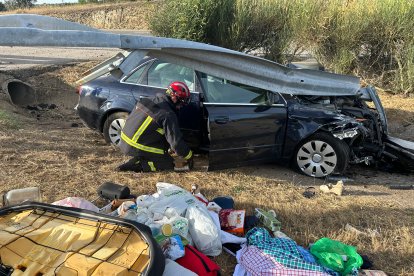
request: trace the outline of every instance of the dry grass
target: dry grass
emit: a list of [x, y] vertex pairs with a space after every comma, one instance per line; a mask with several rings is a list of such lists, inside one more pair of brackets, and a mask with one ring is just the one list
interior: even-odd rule
[[105, 29], [121, 29], [148, 30], [148, 18], [153, 12], [157, 5], [156, 1], [136, 1], [134, 2], [117, 3], [107, 4], [87, 4], [83, 5], [79, 4], [67, 5], [48, 5], [36, 6], [30, 9], [22, 9], [3, 12], [0, 12], [0, 14], [12, 14], [21, 13], [45, 15], [55, 17], [90, 26], [91, 27]]
[[[320, 181], [298, 175], [288, 169], [271, 165], [212, 172], [205, 172], [202, 168], [190, 173], [172, 173], [168, 172], [149, 174], [115, 172], [116, 166], [127, 159], [119, 153], [117, 149], [106, 145], [100, 135], [82, 126], [72, 127], [72, 123], [80, 123], [72, 108], [76, 101], [71, 83], [85, 67], [67, 67], [51, 72], [44, 72], [28, 80], [39, 85], [45, 93], [56, 95], [48, 101], [54, 103], [66, 103], [66, 107], [59, 104], [59, 109], [30, 115], [27, 110], [11, 107], [4, 98], [0, 98], [0, 110], [13, 116], [14, 120], [20, 124], [20, 129], [0, 128], [0, 193], [11, 189], [32, 186], [38, 186], [42, 189], [44, 201], [51, 202], [70, 196], [80, 196], [91, 200], [96, 197], [96, 188], [106, 180], [128, 185], [135, 194], [146, 194], [155, 192], [155, 183], [161, 181], [174, 183], [186, 188], [197, 182], [202, 188], [203, 194], [210, 199], [222, 195], [230, 195], [235, 199], [236, 207], [246, 209], [250, 215], [255, 207], [274, 209], [283, 225], [283, 231], [304, 247], [322, 237], [329, 237], [356, 246], [361, 254], [367, 255], [374, 263], [375, 269], [381, 269], [392, 275], [414, 275], [414, 205], [412, 201], [414, 191], [407, 191], [403, 193], [393, 192], [382, 186], [370, 185], [382, 179], [378, 177], [365, 178], [366, 173], [373, 172], [355, 168], [362, 176], [358, 179], [367, 186], [347, 186], [347, 192], [341, 197], [319, 194], [310, 200], [301, 196], [305, 186], [320, 186]], [[215, 259], [223, 269], [223, 275], [231, 275], [235, 265], [235, 259], [224, 253]], [[381, 234], [377, 237], [359, 236], [344, 229], [347, 222], [361, 230], [374, 229]], [[395, 181], [414, 183], [413, 176], [384, 175]], [[391, 96], [383, 103], [387, 106], [407, 100]], [[407, 104], [408, 111], [400, 113], [412, 112]]]

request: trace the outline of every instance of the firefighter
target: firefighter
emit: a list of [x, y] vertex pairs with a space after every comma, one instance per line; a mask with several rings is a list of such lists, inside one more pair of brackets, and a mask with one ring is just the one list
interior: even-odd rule
[[193, 153], [185, 142], [182, 134], [179, 128], [177, 113], [180, 108], [188, 104], [190, 100], [190, 91], [186, 84], [182, 82], [172, 82], [168, 87], [165, 94], [159, 93], [154, 99], [142, 98], [128, 117], [121, 133], [120, 149], [125, 154], [133, 157], [127, 162], [118, 167], [118, 171], [152, 172], [166, 170], [174, 170], [174, 160], [170, 154], [171, 152], [185, 160], [190, 170], [192, 167]]

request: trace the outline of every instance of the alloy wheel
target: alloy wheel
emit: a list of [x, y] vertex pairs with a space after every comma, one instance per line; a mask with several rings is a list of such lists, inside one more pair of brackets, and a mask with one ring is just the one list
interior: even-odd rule
[[121, 138], [121, 131], [125, 124], [126, 121], [127, 120], [123, 118], [119, 118], [112, 121], [108, 130], [109, 137], [111, 141], [111, 143], [118, 146]]

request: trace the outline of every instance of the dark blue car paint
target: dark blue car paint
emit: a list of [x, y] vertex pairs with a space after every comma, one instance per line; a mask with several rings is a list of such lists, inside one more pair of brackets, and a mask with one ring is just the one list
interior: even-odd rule
[[342, 124], [345, 118], [337, 112], [315, 107], [300, 105], [297, 101], [289, 100], [288, 103], [288, 116], [286, 128], [286, 133], [285, 144], [283, 148], [283, 160], [287, 161], [291, 159], [292, 155], [296, 152], [299, 142], [309, 137], [319, 130], [327, 131], [327, 127], [330, 125]]
[[210, 169], [218, 169], [244, 165], [252, 163], [258, 163], [274, 161], [281, 154], [283, 146], [286, 121], [286, 107], [282, 106], [276, 106], [234, 105], [218, 105], [210, 104], [206, 106], [210, 120], [210, 136], [211, 142], [209, 155]]

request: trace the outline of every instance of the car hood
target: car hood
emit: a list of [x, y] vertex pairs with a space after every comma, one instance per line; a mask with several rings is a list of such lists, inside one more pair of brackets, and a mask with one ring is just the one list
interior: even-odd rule
[[117, 48], [129, 50], [125, 58], [119, 58], [105, 63], [96, 71], [106, 72], [119, 68], [124, 74], [129, 72], [136, 67], [141, 59], [147, 55], [193, 68], [193, 69], [240, 83], [272, 91], [290, 94], [303, 95], [330, 95], [337, 96], [358, 94], [360, 89], [359, 78], [312, 70], [288, 68], [272, 61], [231, 50], [206, 44], [183, 40], [169, 38], [122, 34], [115, 34], [94, 29], [71, 22], [46, 16], [32, 15], [2, 15], [0, 19], [0, 45], [9, 46], [47, 46], [82, 47], [96, 47]]

